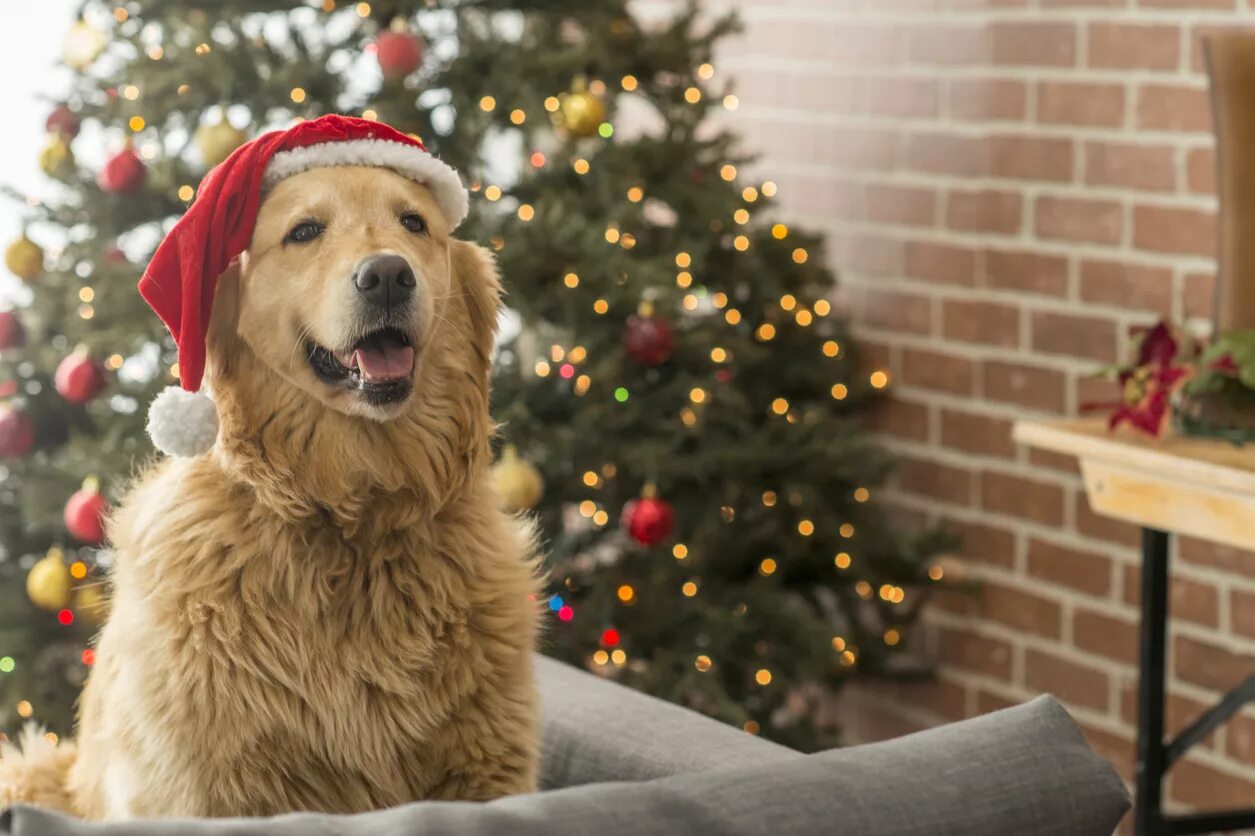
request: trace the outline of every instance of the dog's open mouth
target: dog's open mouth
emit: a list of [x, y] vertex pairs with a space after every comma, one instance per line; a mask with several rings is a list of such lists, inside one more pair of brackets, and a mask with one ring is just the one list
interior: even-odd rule
[[336, 352], [312, 342], [307, 345], [308, 360], [316, 376], [325, 383], [342, 386], [360, 392], [367, 401], [376, 406], [404, 400], [412, 389], [416, 353], [411, 337], [399, 328], [385, 328], [368, 334], [346, 351]]

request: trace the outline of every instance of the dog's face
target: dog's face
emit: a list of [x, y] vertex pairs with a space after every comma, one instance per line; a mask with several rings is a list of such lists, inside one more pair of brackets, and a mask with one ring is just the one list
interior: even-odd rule
[[[338, 411], [384, 422], [402, 413], [421, 386], [424, 365], [452, 297], [488, 289], [458, 287], [457, 265], [467, 260], [454, 248], [472, 246], [450, 240], [448, 223], [427, 188], [386, 169], [363, 167], [316, 168], [281, 181], [264, 199], [241, 273], [237, 331], [259, 359], [286, 379]], [[446, 328], [441, 340], [464, 338], [472, 329]], [[479, 352], [480, 346], [443, 347], [448, 350]], [[461, 276], [465, 282], [483, 281], [483, 276]]]

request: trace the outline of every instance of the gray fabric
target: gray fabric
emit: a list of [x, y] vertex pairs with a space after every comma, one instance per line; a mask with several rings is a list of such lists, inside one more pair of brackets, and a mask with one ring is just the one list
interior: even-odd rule
[[15, 807], [0, 820], [0, 834], [19, 836], [330, 836], [375, 836], [408, 833], [436, 836], [642, 836], [825, 834], [852, 836], [1109, 836], [1130, 804], [1126, 790], [1114, 771], [1088, 748], [1075, 724], [1054, 699], [1043, 697], [1025, 705], [890, 742], [785, 759], [767, 766], [743, 757], [738, 766], [633, 783], [602, 783], [503, 799], [486, 804], [425, 802], [359, 816], [290, 815], [268, 820], [164, 821], [93, 826], [29, 808]]
[[681, 707], [657, 699], [543, 656], [536, 659], [536, 675], [542, 703], [542, 749], [541, 788], [553, 789], [598, 782], [646, 780], [751, 762], [766, 766], [802, 756], [798, 753]]

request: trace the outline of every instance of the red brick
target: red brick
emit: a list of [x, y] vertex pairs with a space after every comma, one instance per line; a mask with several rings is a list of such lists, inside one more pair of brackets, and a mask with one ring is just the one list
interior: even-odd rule
[[984, 26], [970, 25], [953, 26], [933, 24], [928, 26], [911, 29], [908, 34], [908, 58], [911, 62], [932, 65], [970, 66], [984, 64], [989, 51], [987, 31]]
[[1255, 781], [1240, 778], [1188, 759], [1174, 765], [1169, 775], [1168, 785], [1171, 798], [1182, 803], [1205, 809], [1238, 809], [1249, 805], [1255, 794]]
[[1237, 0], [1138, 0], [1138, 6], [1142, 8], [1173, 9], [1192, 11], [1205, 9], [1210, 10], [1235, 10]]
[[1255, 638], [1255, 593], [1239, 589], [1233, 589], [1230, 595], [1230, 616], [1231, 624], [1230, 628], [1235, 634]]
[[987, 523], [967, 520], [947, 519], [943, 522], [945, 529], [954, 533], [959, 539], [958, 552], [964, 559], [973, 563], [1011, 568], [1015, 560], [1015, 535], [1011, 530]]
[[1180, 29], [1177, 25], [1129, 24], [1102, 22], [1090, 23], [1088, 34], [1088, 65], [1095, 68], [1116, 69], [1173, 70], [1180, 65]]
[[1210, 272], [1191, 272], [1184, 277], [1184, 284], [1183, 301], [1185, 316], [1209, 319], [1213, 317], [1215, 309], [1215, 301], [1216, 279], [1215, 274]]
[[1087, 358], [1102, 363], [1113, 363], [1117, 358], [1117, 330], [1114, 321], [1104, 318], [1040, 311], [1032, 314], [1032, 346], [1035, 352]]
[[1116, 618], [1105, 613], [1078, 607], [1073, 614], [1073, 644], [1081, 650], [1131, 665], [1136, 664], [1138, 647], [1138, 622]]
[[994, 120], [1023, 120], [1027, 112], [1027, 84], [1021, 81], [1000, 79], [954, 79], [949, 82], [949, 111], [953, 117], [967, 121]]
[[1119, 733], [1099, 728], [1084, 722], [1078, 723], [1087, 741], [1097, 754], [1109, 762], [1127, 783], [1133, 780], [1135, 757], [1135, 746], [1131, 733]]
[[1019, 179], [1067, 182], [1073, 180], [1073, 145], [1070, 140], [1062, 139], [1016, 136], [994, 136], [989, 139], [988, 148], [989, 174], [996, 177]]
[[954, 245], [921, 241], [907, 241], [904, 251], [904, 274], [908, 277], [941, 283], [968, 286], [975, 284], [978, 272], [976, 251], [970, 248]]
[[1173, 640], [1175, 674], [1184, 681], [1215, 691], [1227, 691], [1248, 675], [1255, 666], [1255, 656], [1248, 653], [1236, 653], [1223, 647], [1187, 636], [1178, 635]]
[[1057, 526], [1063, 523], [1064, 491], [1058, 485], [994, 471], [986, 471], [981, 474], [981, 506], [989, 511], [1009, 515], [1050, 526]]
[[1094, 596], [1105, 597], [1112, 593], [1113, 564], [1106, 555], [1088, 550], [1082, 550], [1034, 537], [1029, 541], [1027, 571], [1030, 576], [1051, 583]]
[[982, 687], [977, 694], [977, 707], [976, 714], [981, 715], [1013, 707], [1021, 704], [1023, 700], [1018, 698], [1002, 694], [995, 693]]
[[1175, 186], [1175, 168], [1172, 148], [1165, 146], [1149, 146], [1131, 143], [1090, 142], [1085, 145], [1085, 176], [1087, 184], [1144, 190], [1171, 192]]
[[892, 331], [919, 334], [928, 334], [931, 330], [931, 304], [929, 298], [901, 292], [865, 289], [863, 296], [863, 308], [861, 312], [861, 321], [866, 325]]
[[1011, 438], [1012, 422], [1008, 419], [943, 407], [941, 414], [941, 443], [945, 446], [975, 454], [1010, 459], [1015, 457], [1016, 445]]
[[1059, 638], [1062, 628], [1062, 607], [1058, 602], [1012, 587], [986, 581], [979, 586], [980, 616], [1018, 631], [1049, 638]]
[[1041, 196], [1035, 202], [1035, 228], [1037, 236], [1047, 239], [1114, 245], [1119, 243], [1123, 235], [1124, 221], [1124, 209], [1117, 201], [1055, 196]]
[[1142, 129], [1206, 133], [1212, 130], [1211, 110], [1206, 90], [1199, 88], [1160, 84], [1146, 84], [1139, 90], [1137, 102], [1137, 127]]
[[1065, 379], [1063, 374], [1055, 370], [1015, 363], [991, 360], [983, 364], [983, 389], [985, 397], [994, 401], [1013, 404], [1044, 412], [1062, 413], [1065, 408]]
[[1049, 653], [1030, 648], [1025, 654], [1025, 684], [1034, 690], [1051, 693], [1065, 702], [1105, 712], [1110, 704], [1110, 680], [1105, 672]]
[[928, 440], [929, 431], [928, 408], [925, 404], [907, 401], [897, 396], [883, 400], [875, 416], [877, 429], [899, 438], [923, 442]]
[[[1210, 705], [1178, 694], [1167, 693], [1165, 703], [1165, 731], [1167, 736], [1175, 736], [1196, 720]], [[1121, 700], [1121, 718], [1128, 723], [1135, 726], [1138, 717], [1137, 694], [1137, 680], [1132, 676], [1122, 689]], [[1204, 739], [1202, 745], [1213, 749], [1217, 747], [1217, 735], [1213, 732]]]
[[1011, 675], [1012, 655], [1009, 643], [966, 629], [942, 628], [938, 636], [938, 658], [942, 663], [1000, 679], [1009, 679]]
[[[1174, 573], [1170, 578], [1170, 611], [1173, 618], [1213, 628], [1219, 627], [1219, 591], [1214, 585]], [[1124, 598], [1126, 603], [1136, 607], [1140, 604], [1141, 571], [1139, 565], [1125, 565], [1124, 570]]]
[[1041, 23], [995, 22], [989, 27], [992, 62], [1000, 65], [1069, 67], [1075, 65], [1077, 32], [1075, 25], [1063, 23]]
[[949, 504], [963, 506], [970, 505], [972, 500], [972, 472], [948, 465], [941, 462], [898, 454], [897, 473], [899, 485], [907, 492], [935, 499]]
[[1245, 764], [1255, 764], [1255, 719], [1248, 715], [1239, 714], [1230, 719], [1226, 725], [1226, 735], [1225, 753]]
[[942, 303], [943, 336], [951, 340], [1015, 348], [1020, 344], [1019, 309], [1013, 306], [978, 300], [947, 299]]
[[1074, 505], [1077, 531], [1084, 536], [1131, 548], [1139, 545], [1141, 540], [1140, 529], [1133, 525], [1096, 514], [1092, 511], [1084, 492], [1077, 491]]
[[931, 226], [935, 223], [937, 195], [935, 191], [931, 189], [878, 185], [868, 185], [865, 195], [866, 216], [868, 220], [879, 223], [922, 226]]
[[1037, 85], [1037, 121], [1046, 124], [1052, 124], [1121, 128], [1125, 121], [1125, 86], [1116, 84], [1056, 81], [1044, 81]]
[[1044, 450], [1040, 448], [1029, 448], [1029, 463], [1035, 466], [1053, 470], [1070, 475], [1079, 476], [1080, 470], [1077, 459], [1073, 456]]
[[1173, 275], [1171, 269], [1114, 261], [1086, 259], [1080, 263], [1080, 294], [1082, 301], [1133, 310], [1151, 311], [1167, 315], [1171, 313], [1173, 298]]
[[956, 682], [934, 679], [928, 680], [895, 682], [891, 681], [880, 681], [861, 685], [859, 690], [883, 705], [893, 706], [904, 705], [928, 712], [942, 722], [951, 722], [966, 718], [966, 689]]
[[1142, 205], [1135, 207], [1133, 217], [1134, 245], [1143, 250], [1174, 254], [1214, 256], [1216, 247], [1216, 218], [1214, 212], [1194, 209]]
[[834, 251], [838, 252], [841, 265], [846, 269], [867, 275], [896, 276], [901, 275], [901, 261], [903, 245], [901, 241], [872, 234], [862, 233], [833, 239]]
[[940, 83], [931, 79], [885, 78], [871, 78], [864, 80], [860, 86], [869, 113], [876, 115], [915, 118], [935, 117], [939, 113]]
[[1186, 160], [1187, 169], [1186, 176], [1188, 190], [1193, 193], [1210, 195], [1217, 192], [1217, 179], [1216, 158], [1214, 150], [1210, 148], [1197, 148], [1189, 150]]
[[947, 222], [950, 228], [957, 231], [1010, 235], [1018, 233], [1022, 225], [1023, 199], [1019, 193], [1008, 191], [989, 190], [967, 191], [953, 190], [948, 194], [947, 207]]
[[1068, 266], [1066, 258], [1025, 251], [989, 249], [984, 254], [986, 284], [993, 289], [1011, 290], [1050, 296], [1062, 296], [1066, 294], [1068, 281]]
[[975, 365], [970, 359], [922, 349], [904, 348], [902, 354], [902, 367], [900, 383], [963, 395], [969, 395], [974, 391]]
[[907, 169], [921, 172], [965, 176], [979, 176], [984, 174], [987, 164], [987, 150], [984, 138], [963, 135], [932, 133], [912, 133], [907, 137], [903, 154], [904, 165]]

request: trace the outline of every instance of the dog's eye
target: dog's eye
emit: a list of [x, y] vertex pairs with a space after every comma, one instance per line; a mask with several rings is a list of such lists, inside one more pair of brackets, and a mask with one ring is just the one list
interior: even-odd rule
[[425, 222], [421, 216], [415, 213], [406, 213], [400, 216], [400, 222], [405, 229], [413, 233], [418, 233], [423, 232], [426, 228]]
[[299, 223], [290, 230], [285, 238], [285, 243], [305, 243], [313, 240], [319, 236], [325, 229], [322, 225], [312, 221], [304, 221]]

